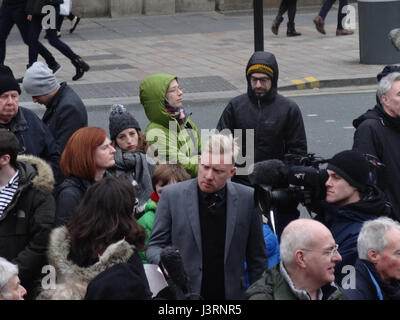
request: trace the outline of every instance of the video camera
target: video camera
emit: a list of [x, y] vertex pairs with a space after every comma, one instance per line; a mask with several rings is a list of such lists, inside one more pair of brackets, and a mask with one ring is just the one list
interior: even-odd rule
[[325, 183], [328, 178], [326, 170], [321, 170], [320, 165], [328, 161], [323, 158], [317, 157], [312, 153], [305, 155], [286, 154], [283, 161], [274, 159], [260, 162], [255, 164], [253, 172], [249, 176], [249, 180], [255, 188], [255, 203], [265, 215], [274, 209], [279, 212], [281, 208], [294, 207], [296, 208], [300, 202], [310, 213], [313, 203], [318, 202], [324, 198], [326, 193]]

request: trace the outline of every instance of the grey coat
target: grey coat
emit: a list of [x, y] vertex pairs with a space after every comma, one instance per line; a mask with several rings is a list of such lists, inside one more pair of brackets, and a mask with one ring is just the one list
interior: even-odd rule
[[[196, 294], [200, 294], [202, 278], [202, 245], [200, 227], [198, 190], [197, 189], [198, 179], [193, 179], [164, 187], [157, 209], [155, 219], [146, 254], [149, 263], [158, 264], [160, 260], [160, 254], [163, 248], [169, 245], [173, 245], [179, 248], [182, 256], [185, 270], [188, 276], [192, 292]], [[234, 299], [243, 299], [246, 285], [244, 262], [247, 262], [250, 284], [259, 279], [267, 266], [267, 261], [265, 245], [263, 238], [262, 223], [261, 215], [255, 212], [252, 188], [228, 181], [227, 186], [227, 216], [224, 261], [225, 279], [225, 296], [227, 300]]]

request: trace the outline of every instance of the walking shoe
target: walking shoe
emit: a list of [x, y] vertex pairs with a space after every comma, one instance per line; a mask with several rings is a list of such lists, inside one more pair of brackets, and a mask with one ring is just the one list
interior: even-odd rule
[[277, 16], [274, 21], [271, 27], [271, 30], [273, 34], [278, 35], [278, 33], [279, 27], [281, 23], [284, 19], [282, 16]]
[[336, 32], [336, 36], [348, 35], [352, 35], [354, 32], [350, 30], [344, 29], [337, 29]]
[[320, 32], [322, 34], [326, 34], [324, 27], [324, 20], [321, 16], [317, 16], [317, 17], [313, 19], [313, 21], [318, 32]]
[[73, 33], [73, 32], [77, 26], [80, 21], [80, 17], [76, 16], [75, 16], [71, 23], [71, 27], [72, 26], [69, 31], [69, 33]]
[[287, 23], [287, 37], [301, 36], [300, 35], [302, 34], [298, 32], [297, 32], [295, 28], [295, 24], [293, 23]]

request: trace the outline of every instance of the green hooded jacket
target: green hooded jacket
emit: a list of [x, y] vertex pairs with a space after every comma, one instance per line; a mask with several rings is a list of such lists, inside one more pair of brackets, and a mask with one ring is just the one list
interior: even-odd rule
[[140, 101], [150, 122], [145, 131], [146, 139], [158, 150], [155, 154], [155, 158], [158, 163], [179, 163], [193, 178], [197, 176], [199, 155], [201, 150], [201, 138], [199, 130], [193, 122], [187, 117], [182, 128], [179, 124], [178, 121], [167, 112], [165, 105], [166, 92], [171, 81], [178, 78], [170, 74], [155, 74], [144, 79], [140, 86]]
[[[145, 230], [147, 235], [146, 237], [145, 244], [147, 246], [151, 233], [152, 228], [154, 223], [155, 216], [158, 203], [150, 198], [147, 202], [145, 208], [145, 212], [143, 215], [138, 221], [139, 224], [144, 227]], [[141, 255], [142, 261], [143, 263], [147, 263], [145, 252], [139, 252], [140, 257]]]

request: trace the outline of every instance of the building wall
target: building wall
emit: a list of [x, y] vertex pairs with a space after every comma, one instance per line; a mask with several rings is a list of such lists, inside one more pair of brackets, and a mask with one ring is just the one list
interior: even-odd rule
[[[73, 0], [72, 9], [73, 13], [83, 17], [114, 17], [138, 15], [154, 15], [171, 14], [184, 12], [219, 11], [244, 10], [252, 9], [253, 5], [253, 0]], [[322, 0], [298, 0], [297, 6], [320, 5]], [[263, 0], [264, 8], [276, 8], [280, 5], [280, 0]], [[0, 4], [3, 2], [0, 0]]]

